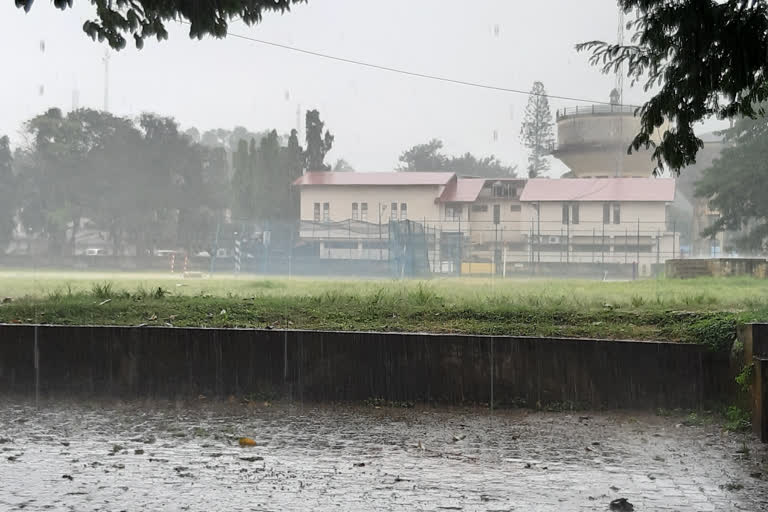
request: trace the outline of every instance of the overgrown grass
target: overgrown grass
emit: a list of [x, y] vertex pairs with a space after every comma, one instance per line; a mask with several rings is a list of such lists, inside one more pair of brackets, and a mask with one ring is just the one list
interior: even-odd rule
[[344, 330], [415, 331], [518, 335], [651, 339], [706, 343], [716, 349], [726, 349], [734, 339], [737, 322], [768, 319], [768, 289], [763, 282], [750, 279], [706, 279], [686, 281], [661, 280], [629, 282], [461, 279], [436, 279], [429, 281], [400, 281], [233, 278], [186, 280], [161, 275], [133, 274], [0, 274], [0, 297], [9, 296], [15, 300], [0, 306], [0, 322], [71, 324], [155, 325], [237, 327], [267, 327]]

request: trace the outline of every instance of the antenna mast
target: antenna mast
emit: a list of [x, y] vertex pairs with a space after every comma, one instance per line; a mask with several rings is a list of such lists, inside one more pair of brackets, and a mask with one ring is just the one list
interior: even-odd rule
[[[623, 164], [625, 156], [624, 140], [623, 135], [623, 108], [624, 66], [622, 62], [616, 70], [615, 81], [615, 93], [616, 103], [620, 112], [616, 118], [618, 125], [617, 135], [618, 133], [618, 150], [615, 175], [620, 178], [623, 174]], [[622, 47], [624, 43], [624, 32], [625, 26], [624, 15], [624, 11], [619, 1], [618, 8], [617, 44]]]
[[[624, 63], [622, 62], [616, 71], [615, 82], [615, 87], [618, 93], [618, 101], [619, 105], [623, 104], [624, 69]], [[617, 43], [620, 47], [624, 45], [624, 34], [625, 26], [624, 11], [619, 3], [618, 29], [617, 30]]]
[[109, 109], [109, 67], [110, 55], [109, 50], [105, 50], [105, 54], [103, 58], [104, 68], [104, 95], [103, 110], [108, 113]]

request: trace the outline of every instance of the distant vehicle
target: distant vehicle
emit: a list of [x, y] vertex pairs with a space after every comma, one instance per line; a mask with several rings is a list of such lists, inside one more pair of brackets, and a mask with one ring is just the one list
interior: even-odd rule
[[87, 248], [85, 252], [86, 257], [87, 256], [107, 256], [108, 254], [106, 249], [98, 248]]
[[181, 251], [171, 250], [159, 250], [155, 251], [155, 256], [168, 257], [172, 256], [173, 255], [179, 256], [185, 254]]

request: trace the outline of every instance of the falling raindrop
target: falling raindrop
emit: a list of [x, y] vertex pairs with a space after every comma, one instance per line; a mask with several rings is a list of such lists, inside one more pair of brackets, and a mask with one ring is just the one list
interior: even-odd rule
[[497, 24], [496, 23], [493, 27], [493, 34], [495, 37], [499, 37], [500, 33], [500, 26]]
[[498, 141], [499, 133], [498, 135], [498, 130], [494, 129], [493, 132], [493, 140], [494, 142]]
[[289, 90], [285, 90], [284, 97], [285, 95], [285, 101], [290, 101], [290, 92]]
[[42, 85], [39, 85], [38, 92], [39, 96], [43, 96], [44, 94], [44, 85], [40, 84]]
[[46, 44], [44, 40], [40, 40], [39, 45], [40, 50], [43, 54], [44, 53], [46, 48]]

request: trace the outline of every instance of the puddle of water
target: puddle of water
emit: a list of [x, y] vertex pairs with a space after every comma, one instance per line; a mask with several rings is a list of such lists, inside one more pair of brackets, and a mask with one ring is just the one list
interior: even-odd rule
[[[744, 435], [722, 434], [716, 426], [676, 427], [679, 419], [627, 413], [591, 413], [588, 417], [563, 413], [532, 414], [525, 411], [497, 411], [491, 416], [479, 409], [381, 409], [347, 406], [255, 405], [166, 402], [42, 402], [37, 410], [32, 402], [0, 400], [0, 510], [563, 510], [605, 510], [612, 499], [625, 496], [639, 510], [675, 509], [688, 510], [768, 510], [768, 491], [762, 481], [749, 475], [759, 471], [765, 448], [749, 441], [750, 457], [738, 453], [744, 446]], [[253, 438], [256, 446], [240, 447], [239, 437]], [[729, 482], [745, 486], [741, 489], [724, 488]]]

